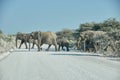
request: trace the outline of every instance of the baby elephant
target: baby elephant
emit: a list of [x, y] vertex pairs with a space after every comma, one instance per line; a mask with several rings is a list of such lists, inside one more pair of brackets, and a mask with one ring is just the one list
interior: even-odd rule
[[66, 50], [69, 51], [69, 43], [68, 39], [64, 38], [58, 38], [57, 41], [57, 43], [59, 47], [58, 46], [58, 51], [60, 51], [60, 47], [62, 47], [62, 51], [63, 49], [65, 51], [64, 47], [66, 47]]

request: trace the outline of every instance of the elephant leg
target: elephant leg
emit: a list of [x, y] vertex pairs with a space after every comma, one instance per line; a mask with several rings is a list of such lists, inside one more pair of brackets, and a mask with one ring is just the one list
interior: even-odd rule
[[69, 51], [69, 46], [66, 46], [67, 51]]
[[66, 48], [68, 52], [69, 50], [69, 43], [65, 44], [67, 45]]
[[17, 37], [16, 40], [16, 49], [17, 47], [17, 43], [18, 45], [17, 41]]
[[38, 44], [37, 47], [38, 47], [38, 51], [41, 51], [42, 50], [41, 46], [44, 44]]
[[62, 50], [65, 51], [63, 44], [62, 46]]
[[22, 40], [21, 41], [19, 48], [20, 49], [22, 44], [25, 42]]
[[33, 42], [32, 49], [34, 49], [35, 42], [34, 44]]
[[25, 42], [26, 49], [28, 49], [28, 47], [26, 41]]
[[29, 40], [29, 52], [30, 50], [30, 46], [31, 48], [30, 42]]
[[60, 51], [60, 47], [61, 45], [59, 43], [58, 47], [58, 51]]
[[48, 49], [47, 47], [46, 51], [49, 51], [49, 49], [51, 46], [51, 44], [49, 44]]
[[37, 48], [38, 46], [38, 51], [40, 51], [40, 45], [38, 43]]
[[57, 44], [53, 45], [55, 46], [55, 51], [59, 51], [58, 50]]

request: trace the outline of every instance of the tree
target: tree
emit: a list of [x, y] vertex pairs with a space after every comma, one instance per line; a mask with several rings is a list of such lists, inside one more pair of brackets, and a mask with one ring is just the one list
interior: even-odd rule
[[95, 23], [92, 28], [93, 31], [97, 31], [101, 30], [101, 23]]
[[84, 31], [88, 30], [92, 30], [93, 25], [94, 27], [94, 22], [90, 23], [87, 23], [81, 24], [79, 28], [81, 32]]
[[102, 30], [105, 31], [111, 31], [116, 29], [119, 28], [120, 24], [119, 20], [118, 22], [115, 18], [110, 18], [106, 20], [102, 23]]
[[73, 38], [73, 30], [67, 29], [63, 29], [62, 31], [56, 32], [57, 36], [61, 38], [63, 37], [66, 38], [70, 39]]
[[107, 32], [111, 31], [120, 30], [120, 22], [118, 21], [114, 18], [108, 18], [110, 19], [104, 20], [104, 21], [100, 23], [96, 23], [94, 22], [88, 23], [80, 24], [79, 28], [75, 30], [75, 35], [79, 35], [80, 33], [81, 32], [89, 30], [98, 31], [106, 31]]

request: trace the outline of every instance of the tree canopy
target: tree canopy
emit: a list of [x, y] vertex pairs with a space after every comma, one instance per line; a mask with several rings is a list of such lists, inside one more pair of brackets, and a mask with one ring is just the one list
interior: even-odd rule
[[114, 18], [110, 18], [106, 20], [104, 20], [104, 21], [100, 23], [95, 23], [95, 22], [80, 24], [80, 25], [78, 29], [76, 29], [76, 32], [77, 34], [84, 31], [88, 30], [99, 31], [104, 31], [108, 32], [116, 30], [120, 30], [120, 22], [118, 21]]
[[64, 38], [62, 37], [70, 39], [73, 38], [73, 30], [67, 29], [63, 29], [63, 30], [56, 32], [57, 36], [61, 38]]

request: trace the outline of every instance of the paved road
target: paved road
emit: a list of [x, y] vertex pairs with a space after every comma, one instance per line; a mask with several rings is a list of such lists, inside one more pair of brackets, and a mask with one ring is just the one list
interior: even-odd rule
[[0, 80], [120, 80], [120, 62], [113, 61], [100, 57], [96, 55], [92, 55], [83, 53], [69, 52], [44, 52], [46, 51], [40, 52], [33, 51], [29, 52], [28, 50], [22, 49], [16, 49], [8, 56], [0, 61]]

